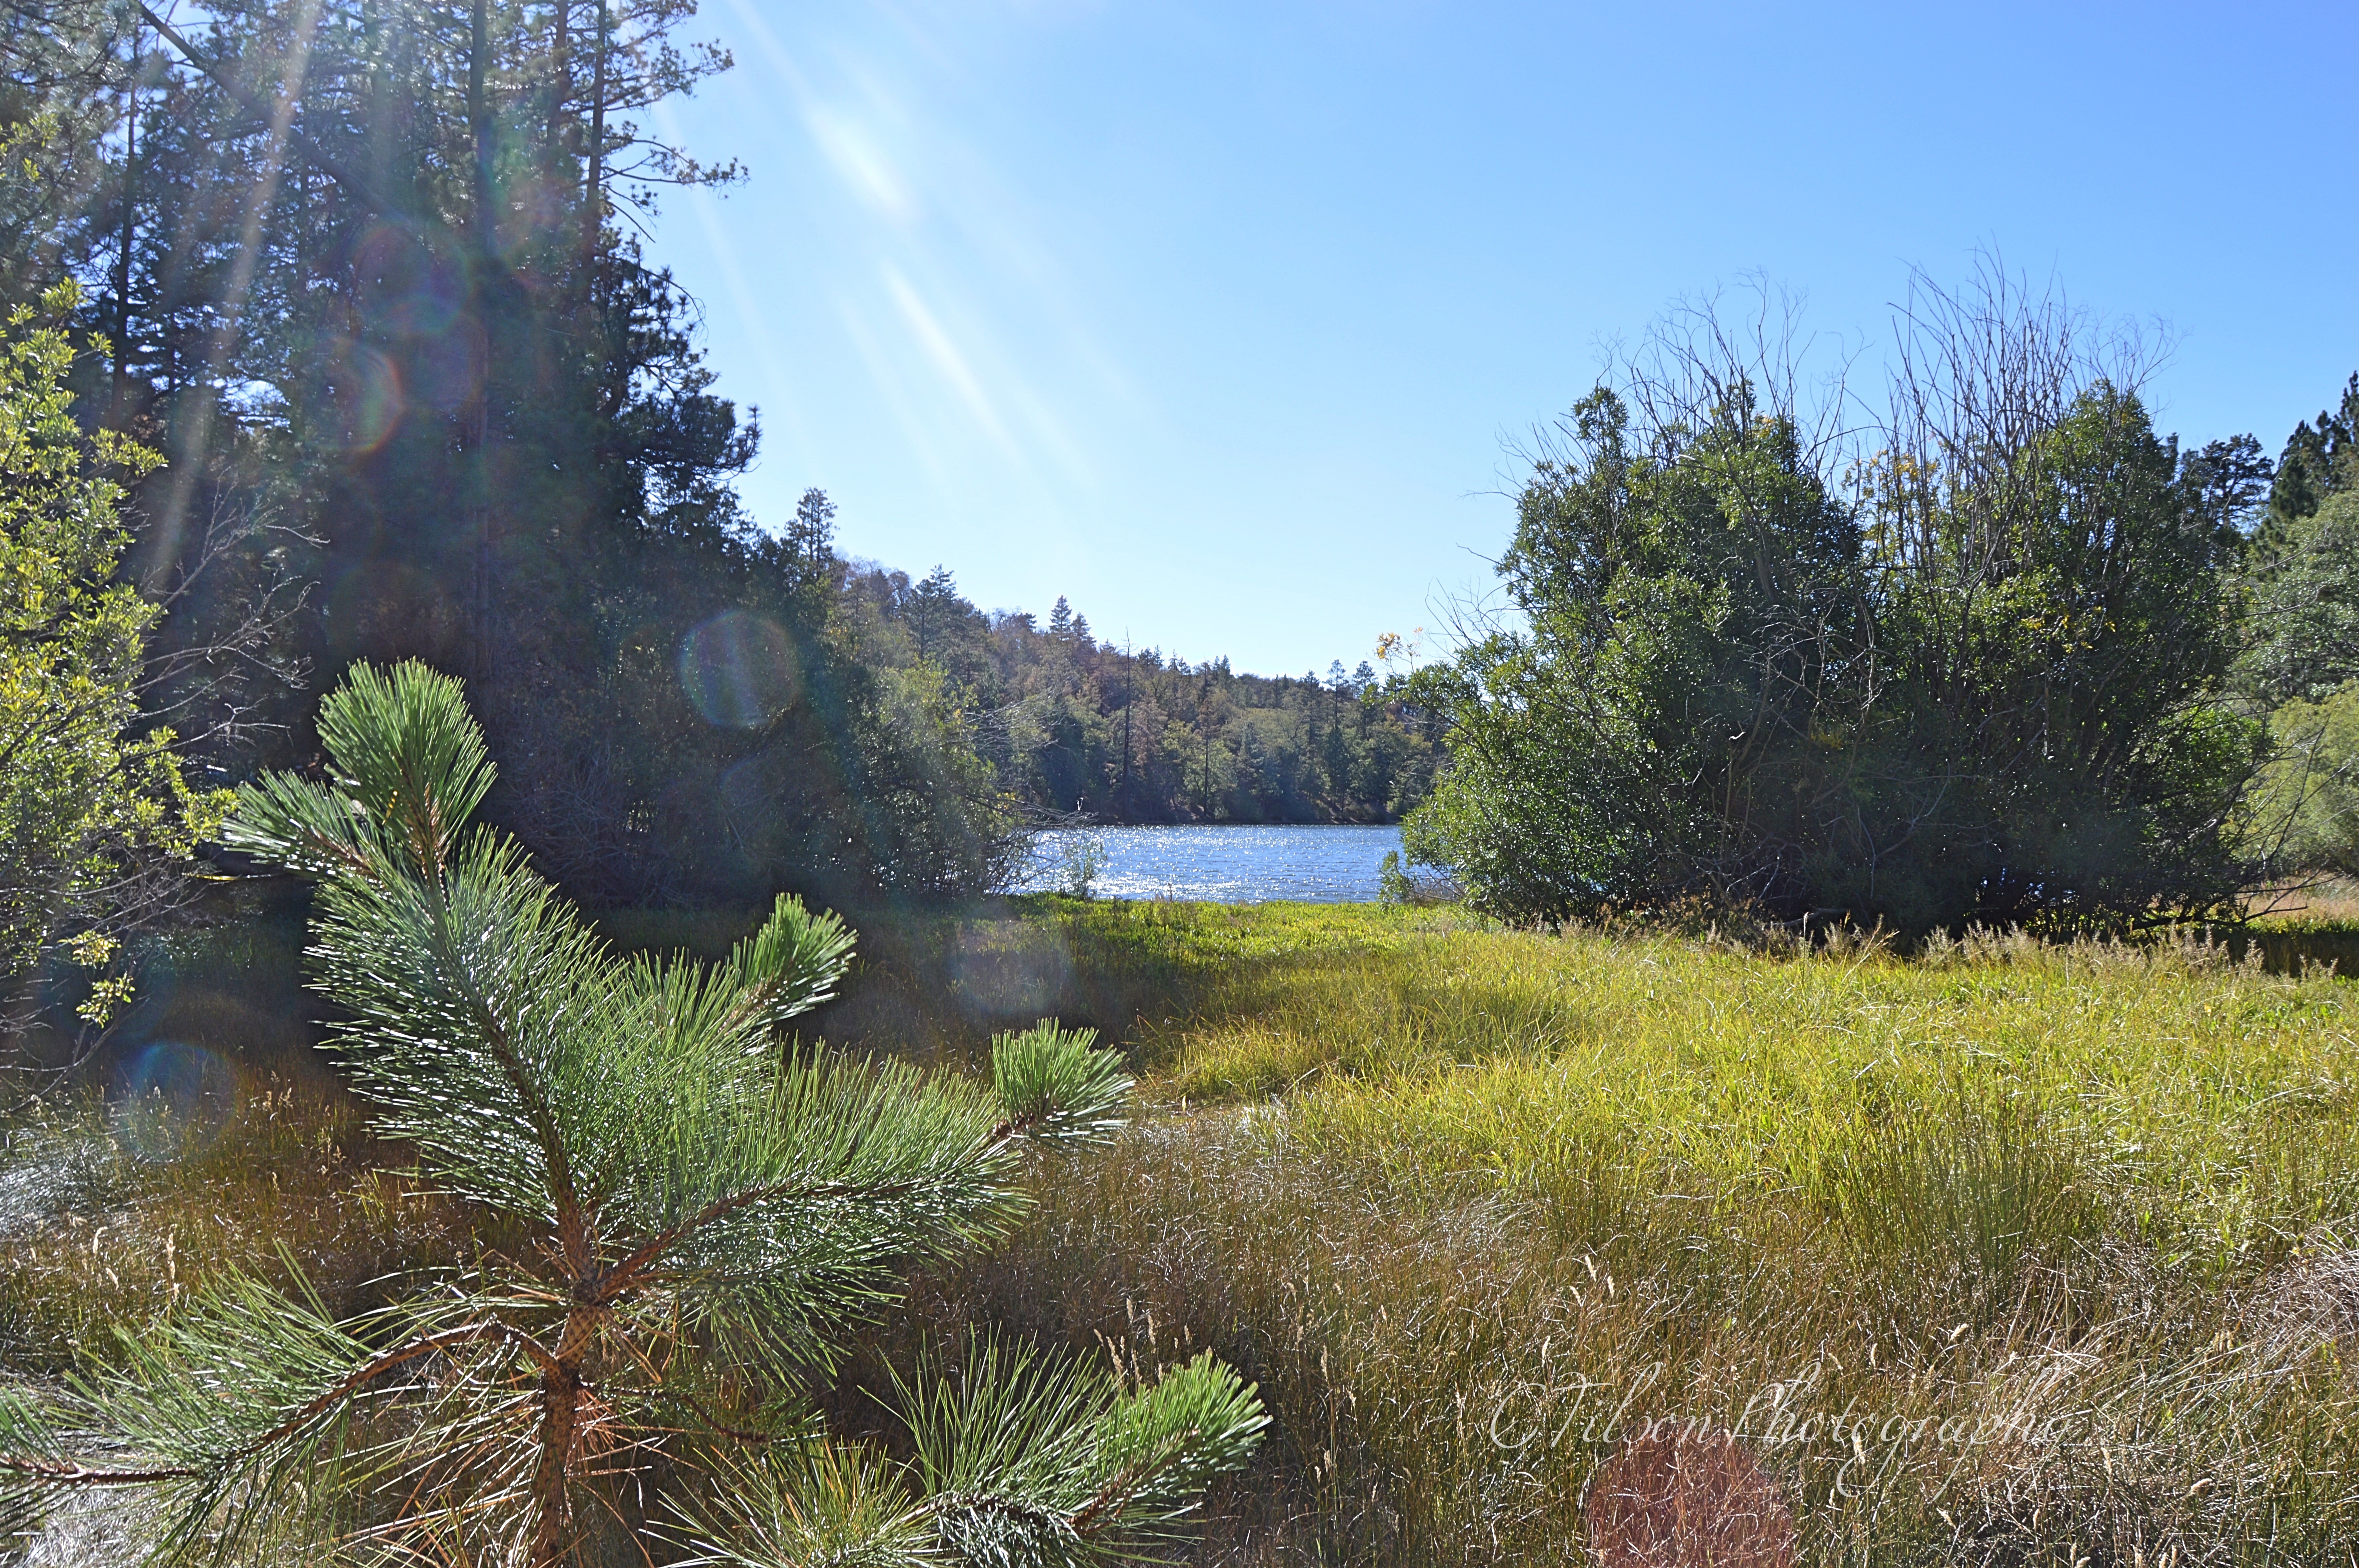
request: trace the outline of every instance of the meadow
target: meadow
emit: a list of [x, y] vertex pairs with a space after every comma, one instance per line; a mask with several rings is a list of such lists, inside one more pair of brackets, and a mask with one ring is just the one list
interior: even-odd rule
[[[1094, 903], [1047, 898], [862, 921], [864, 959], [843, 998], [804, 1022], [840, 1045], [972, 1065], [992, 1030], [1047, 1014], [1096, 1026], [1133, 1056], [1147, 1104], [1116, 1148], [1041, 1160], [1031, 1215], [992, 1251], [912, 1276], [909, 1304], [868, 1335], [831, 1403], [857, 1426], [871, 1390], [918, 1350], [994, 1326], [1137, 1367], [1214, 1348], [1258, 1380], [1276, 1421], [1254, 1470], [1215, 1487], [1194, 1556], [1201, 1563], [1583, 1563], [1581, 1498], [1598, 1465], [1645, 1422], [1670, 1418], [1735, 1432], [1784, 1492], [1810, 1563], [2173, 1564], [2346, 1562], [2359, 1536], [2359, 1428], [2344, 1355], [2359, 1339], [2359, 1064], [2347, 986], [2326, 967], [2274, 974], [2266, 941], [2055, 945], [1980, 935], [1908, 957], [1847, 938], [1812, 948], [1762, 930], [1509, 932], [1440, 908]], [[231, 1260], [267, 1272], [292, 1260], [338, 1304], [365, 1306], [386, 1274], [459, 1260], [479, 1240], [468, 1216], [409, 1183], [297, 1030], [254, 1003], [291, 977], [289, 953], [248, 936], [190, 946], [151, 1024], [232, 1063], [234, 1102], [202, 1126], [150, 1130], [118, 1106], [98, 1139], [86, 1104], [58, 1102], [14, 1134], [0, 1314], [7, 1363], [25, 1376], [59, 1377], [169, 1307], [188, 1281]], [[618, 943], [713, 950], [738, 934], [727, 916], [610, 916]]]

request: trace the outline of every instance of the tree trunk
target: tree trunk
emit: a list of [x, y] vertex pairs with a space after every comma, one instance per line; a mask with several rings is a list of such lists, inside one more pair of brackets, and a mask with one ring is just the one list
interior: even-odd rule
[[593, 261], [600, 246], [603, 225], [603, 165], [607, 86], [609, 25], [608, 0], [597, 0], [592, 75], [590, 142], [587, 151], [582, 252], [585, 266]]
[[[571, 1554], [571, 1541], [569, 1482], [574, 1445], [577, 1441], [582, 1387], [576, 1363], [560, 1357], [559, 1366], [544, 1373], [542, 1383], [542, 1448], [533, 1485], [533, 1496], [536, 1517], [531, 1558], [532, 1568], [562, 1568]], [[567, 1340], [573, 1338], [572, 1324], [569, 1319]]]

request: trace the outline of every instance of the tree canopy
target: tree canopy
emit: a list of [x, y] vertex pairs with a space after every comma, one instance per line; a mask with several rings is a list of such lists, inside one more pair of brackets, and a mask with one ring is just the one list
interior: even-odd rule
[[[82, 957], [103, 960], [110, 949], [109, 927], [139, 902], [131, 886], [160, 860], [184, 860], [221, 822], [229, 795], [192, 790], [184, 778], [168, 728], [141, 724], [145, 648], [160, 610], [115, 574], [131, 535], [122, 514], [126, 485], [157, 468], [157, 455], [114, 431], [87, 435], [71, 416], [71, 343], [62, 325], [79, 302], [71, 284], [51, 290], [41, 311], [19, 305], [7, 317], [0, 353], [0, 976], [20, 985], [61, 941], [74, 939]], [[114, 991], [102, 988], [91, 1011], [101, 1013]]]

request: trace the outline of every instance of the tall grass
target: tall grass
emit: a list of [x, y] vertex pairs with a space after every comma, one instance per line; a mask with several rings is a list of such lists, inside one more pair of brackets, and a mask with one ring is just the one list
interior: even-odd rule
[[[1589, 1480], [1640, 1424], [1659, 1416], [1734, 1432], [1785, 1494], [1810, 1563], [2146, 1564], [2344, 1563], [2358, 1545], [2359, 1054], [2346, 982], [2271, 974], [2205, 944], [2055, 948], [1984, 936], [1906, 961], [1870, 947], [1770, 953], [1718, 936], [1505, 933], [1434, 910], [1102, 904], [1049, 899], [864, 923], [864, 970], [813, 1030], [842, 1044], [965, 1061], [989, 1030], [1049, 1013], [1107, 1030], [1146, 1072], [1150, 1108], [1114, 1152], [1042, 1161], [1029, 1219], [992, 1252], [912, 1279], [917, 1309], [864, 1347], [833, 1403], [839, 1420], [870, 1420], [888, 1367], [982, 1327], [1018, 1331], [1142, 1369], [1212, 1346], [1258, 1378], [1277, 1423], [1257, 1469], [1212, 1497], [1196, 1560], [1208, 1563], [1580, 1563]], [[271, 1266], [282, 1241], [356, 1300], [378, 1273], [464, 1255], [467, 1220], [404, 1186], [332, 1087], [249, 1073], [237, 1118], [207, 1145], [168, 1160], [82, 1167], [8, 1233], [0, 1305], [12, 1369], [54, 1369], [164, 1310], [193, 1269]], [[739, 933], [729, 919], [623, 916], [608, 930], [647, 946], [721, 946]]]
[[1165, 1108], [1110, 1159], [1059, 1172], [1022, 1239], [936, 1285], [945, 1325], [976, 1314], [1140, 1357], [1211, 1342], [1262, 1376], [1282, 1428], [1266, 1474], [1233, 1495], [1206, 1547], [1210, 1561], [1583, 1562], [1575, 1509], [1591, 1475], [1636, 1422], [1670, 1415], [1741, 1433], [1792, 1498], [1812, 1563], [2338, 1563], [2359, 1538], [2359, 1443], [2345, 1365], [2358, 1324], [2356, 1051], [2341, 983], [2269, 976], [2213, 948], [2044, 947], [1990, 939], [1910, 963], [1875, 953], [1773, 958], [1701, 941], [1362, 927], [1330, 948], [1241, 965], [1201, 996], [1193, 1021], [1141, 1032]]

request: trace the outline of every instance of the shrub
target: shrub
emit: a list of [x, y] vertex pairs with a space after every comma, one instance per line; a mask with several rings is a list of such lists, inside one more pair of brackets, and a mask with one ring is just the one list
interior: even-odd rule
[[2220, 904], [2244, 881], [2229, 816], [2264, 747], [2259, 726], [2230, 710], [2223, 687], [2235, 635], [2229, 592], [2256, 489], [2245, 439], [2184, 453], [2157, 436], [2125, 372], [2074, 343], [2071, 317], [1995, 287], [1980, 298], [1919, 297], [1883, 449], [1868, 454], [1809, 419], [1774, 353], [1747, 358], [1708, 317], [1693, 340], [1665, 342], [1658, 362], [1585, 398], [1535, 462], [1500, 570], [1521, 622], [1501, 622], [1416, 685], [1450, 725], [1450, 770], [1405, 832], [1413, 858], [1456, 870], [1483, 913], [1550, 924], [1693, 899], [1917, 935], [1971, 924], [2113, 927]]

